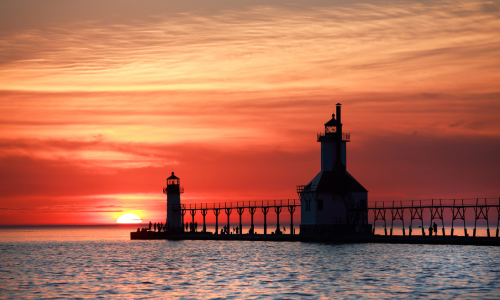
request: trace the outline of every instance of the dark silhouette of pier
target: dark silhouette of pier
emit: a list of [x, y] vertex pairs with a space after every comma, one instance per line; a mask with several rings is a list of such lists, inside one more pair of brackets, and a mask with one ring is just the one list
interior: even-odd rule
[[[183, 225], [185, 222], [185, 216], [188, 211], [191, 216], [191, 223], [195, 224], [195, 216], [199, 211], [203, 217], [203, 226], [202, 233], [206, 233], [206, 216], [211, 210], [215, 217], [215, 234], [219, 234], [219, 216], [223, 211], [227, 217], [226, 227], [230, 229], [230, 217], [231, 213], [236, 212], [239, 216], [238, 234], [242, 236], [243, 232], [242, 216], [245, 211], [249, 211], [251, 223], [248, 233], [255, 234], [254, 214], [258, 211], [262, 212], [264, 219], [264, 235], [268, 234], [267, 214], [273, 210], [276, 215], [276, 230], [272, 233], [277, 234], [282, 234], [280, 223], [280, 214], [286, 209], [290, 215], [290, 236], [295, 234], [293, 219], [293, 215], [296, 210], [296, 207], [300, 207], [300, 200], [296, 199], [287, 199], [285, 200], [273, 200], [251, 201], [234, 202], [214, 203], [200, 203], [175, 205], [172, 210], [181, 212]], [[197, 232], [191, 226], [189, 232]]]
[[[492, 237], [490, 230], [490, 221], [494, 221], [496, 226], [495, 237], [499, 237], [500, 215], [500, 198], [478, 198], [474, 199], [440, 199], [397, 201], [379, 201], [371, 203], [365, 208], [352, 208], [353, 213], [363, 213], [373, 217], [372, 232], [374, 235], [378, 224], [383, 221], [384, 235], [392, 237], [396, 222], [400, 222], [403, 236], [412, 236], [416, 226], [417, 230], [421, 230], [421, 236], [428, 236], [426, 224], [431, 228], [436, 220], [440, 226], [440, 235], [446, 236], [445, 223], [451, 223], [451, 229], [450, 236], [454, 236], [457, 222], [464, 228], [464, 237], [468, 237], [467, 225], [466, 212], [473, 211], [474, 229], [471, 237], [476, 237], [478, 221], [484, 220], [487, 228], [487, 237]], [[242, 229], [242, 216], [245, 211], [249, 212], [251, 217], [250, 234], [254, 228], [254, 215], [257, 211], [261, 211], [264, 217], [264, 234], [268, 233], [267, 214], [273, 210], [276, 215], [276, 233], [281, 233], [280, 226], [280, 213], [286, 209], [290, 214], [290, 234], [294, 234], [293, 215], [297, 207], [301, 207], [299, 199], [254, 201], [195, 204], [183, 204], [176, 206], [173, 210], [180, 210], [183, 217], [189, 211], [192, 217], [192, 223], [194, 223], [194, 217], [198, 211], [203, 215], [203, 228], [201, 232], [207, 232], [205, 217], [212, 210], [216, 218], [215, 228], [218, 235], [219, 222], [218, 217], [223, 211], [227, 217], [226, 226], [230, 227], [230, 216], [235, 210], [239, 216], [239, 228]], [[490, 217], [490, 209], [495, 213]], [[239, 234], [243, 234], [243, 230], [239, 230]], [[388, 225], [390, 221], [390, 227], [388, 232]], [[406, 229], [405, 224], [410, 225]]]
[[[299, 199], [233, 202], [217, 203], [198, 203], [177, 205], [174, 209], [180, 211], [184, 222], [184, 218], [188, 211], [191, 216], [191, 224], [195, 223], [195, 215], [199, 212], [203, 217], [203, 228], [198, 232], [195, 227], [191, 226], [182, 233], [154, 232], [146, 230], [131, 233], [131, 239], [161, 239], [234, 240], [277, 241], [301, 241], [335, 243], [392, 243], [427, 244], [484, 245], [491, 245], [500, 246], [499, 230], [500, 226], [500, 198], [478, 198], [474, 199], [441, 199], [398, 201], [379, 201], [371, 203], [365, 208], [352, 208], [353, 213], [365, 213], [373, 217], [372, 232], [359, 232], [351, 230], [344, 234], [332, 235], [296, 235], [294, 230], [293, 215], [297, 208], [302, 207]], [[223, 211], [226, 215], [226, 227], [231, 228], [230, 215], [235, 212], [239, 215], [239, 229], [238, 234], [219, 234], [219, 216]], [[283, 233], [280, 229], [280, 214], [287, 211], [290, 215], [290, 228], [289, 233]], [[255, 234], [254, 213], [263, 213], [264, 234]], [[215, 215], [215, 234], [206, 230], [206, 216], [209, 212]], [[273, 211], [276, 215], [276, 230], [268, 235], [268, 228], [267, 215]], [[251, 224], [246, 233], [243, 231], [242, 217], [244, 213], [250, 213]], [[476, 236], [478, 222], [483, 222], [487, 229], [487, 237]], [[467, 226], [474, 219], [474, 226], [472, 236], [468, 235]], [[464, 234], [460, 236], [455, 233], [456, 224], [464, 229]], [[375, 234], [377, 226], [381, 226], [382, 221], [384, 230], [382, 235]], [[490, 228], [490, 222], [496, 223], [496, 231], [491, 235]], [[402, 235], [395, 235], [393, 231], [400, 225]], [[440, 228], [439, 233], [435, 232], [438, 221]], [[446, 234], [445, 225], [450, 226], [448, 235]], [[409, 225], [407, 233], [406, 229], [405, 224]]]
[[[481, 244], [499, 245], [500, 199], [437, 199], [425, 200], [368, 202], [368, 191], [347, 171], [346, 164], [347, 143], [351, 141], [351, 134], [343, 132], [343, 125], [341, 121], [341, 103], [336, 103], [335, 111], [324, 125], [324, 132], [317, 133], [317, 142], [321, 142], [321, 170], [308, 184], [296, 186], [299, 199], [213, 203], [197, 204], [182, 204], [180, 197], [184, 190], [180, 185], [180, 178], [173, 174], [165, 180], [167, 185], [162, 192], [167, 195], [165, 227], [160, 223], [160, 229], [157, 233], [146, 229], [131, 233], [131, 239], [226, 239], [255, 240], [258, 235], [255, 231], [254, 214], [263, 213], [264, 233], [259, 239], [269, 240], [267, 216], [274, 211], [276, 215], [276, 230], [270, 234], [274, 240], [290, 240], [336, 242], [365, 242], [434, 243], [439, 239], [440, 243], [476, 244], [480, 237], [476, 237], [478, 221], [486, 221], [487, 237], [481, 237]], [[287, 211], [290, 215], [290, 229], [288, 235], [281, 231], [280, 214]], [[294, 231], [293, 214], [299, 206], [301, 214], [300, 233], [297, 238]], [[206, 231], [206, 217], [211, 211], [215, 217], [215, 234]], [[234, 211], [239, 215], [239, 223], [234, 234], [230, 234], [230, 216]], [[251, 224], [247, 234], [243, 234], [242, 216], [247, 210], [250, 214]], [[198, 234], [195, 216], [199, 211], [203, 217], [203, 229]], [[467, 222], [474, 211], [474, 226], [471, 238], [467, 231]], [[219, 233], [219, 217], [223, 211], [226, 215], [227, 222]], [[464, 234], [460, 238], [455, 232], [455, 222], [464, 227]], [[490, 219], [496, 220], [496, 231], [493, 238], [490, 232]], [[376, 225], [383, 222], [384, 235], [376, 235]], [[402, 235], [393, 235], [396, 221], [402, 230]], [[446, 235], [445, 224], [451, 222], [451, 231]], [[185, 222], [187, 211], [191, 216], [191, 223]], [[414, 231], [414, 224], [420, 228], [422, 234], [415, 234], [420, 230]], [[373, 215], [373, 225], [369, 221], [369, 215]], [[407, 236], [405, 224], [409, 224]], [[441, 224], [440, 235], [437, 222]], [[390, 231], [388, 232], [388, 222], [390, 220]]]
[[[479, 220], [484, 220], [487, 228], [487, 237], [491, 237], [490, 230], [490, 219], [496, 223], [496, 228], [495, 237], [499, 238], [500, 210], [500, 198], [478, 198], [474, 199], [440, 199], [420, 200], [381, 202], [376, 202], [368, 209], [373, 215], [373, 234], [375, 232], [377, 221], [383, 221], [384, 235], [393, 236], [394, 221], [400, 222], [403, 236], [406, 236], [405, 219], [407, 225], [410, 218], [408, 236], [412, 236], [413, 228], [413, 224], [417, 224], [421, 229], [421, 236], [426, 236], [426, 224], [430, 227], [436, 227], [434, 220], [441, 224], [441, 236], [446, 236], [445, 221], [451, 220], [451, 227], [450, 236], [454, 236], [455, 223], [460, 222], [464, 230], [464, 237], [468, 237], [466, 221], [466, 212], [474, 211], [474, 225], [472, 237], [476, 237], [477, 225]], [[387, 231], [387, 220], [391, 221], [389, 234]], [[437, 229], [427, 233], [429, 235], [436, 234]], [[489, 215], [491, 209], [493, 212], [493, 217]]]

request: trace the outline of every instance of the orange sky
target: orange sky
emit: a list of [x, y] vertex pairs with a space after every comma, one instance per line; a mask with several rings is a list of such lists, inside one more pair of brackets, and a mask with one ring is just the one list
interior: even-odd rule
[[500, 197], [500, 5], [492, 1], [427, 1], [423, 4], [379, 1], [192, 1], [94, 1], [0, 1], [0, 224], [76, 224], [113, 223], [122, 213], [133, 212], [145, 220], [164, 221], [166, 202], [161, 190], [172, 169], [181, 179], [184, 203], [298, 198], [294, 187], [308, 183], [320, 169], [320, 148], [315, 135], [331, 117], [336, 102], [342, 102], [344, 131], [352, 133], [347, 155], [347, 170], [369, 190], [369, 201], [439, 198]]

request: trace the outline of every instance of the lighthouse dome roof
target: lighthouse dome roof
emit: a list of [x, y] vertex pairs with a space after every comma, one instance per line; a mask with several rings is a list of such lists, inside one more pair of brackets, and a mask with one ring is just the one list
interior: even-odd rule
[[166, 178], [169, 179], [180, 179], [178, 177], [174, 175], [174, 172], [172, 172], [170, 177]]
[[336, 126], [337, 124], [337, 122], [335, 118], [335, 114], [332, 114], [332, 119], [325, 123], [324, 125], [327, 126]]

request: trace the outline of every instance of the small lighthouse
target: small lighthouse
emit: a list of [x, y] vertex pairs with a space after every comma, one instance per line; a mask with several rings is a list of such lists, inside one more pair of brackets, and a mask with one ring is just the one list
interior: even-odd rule
[[163, 193], [167, 195], [167, 217], [166, 221], [167, 223], [167, 227], [170, 232], [182, 232], [183, 229], [180, 198], [180, 194], [183, 193], [183, 189], [180, 185], [180, 179], [172, 172], [170, 177], [166, 179], [167, 186], [163, 189]]
[[321, 171], [307, 185], [296, 187], [301, 201], [301, 221], [300, 232], [304, 235], [340, 235], [363, 231], [370, 232], [367, 215], [367, 190], [346, 171], [346, 143], [350, 141], [350, 133], [342, 132], [341, 113], [341, 105], [339, 102], [336, 106], [336, 115], [332, 114], [332, 119], [325, 123], [325, 131], [317, 134], [317, 141], [321, 143]]

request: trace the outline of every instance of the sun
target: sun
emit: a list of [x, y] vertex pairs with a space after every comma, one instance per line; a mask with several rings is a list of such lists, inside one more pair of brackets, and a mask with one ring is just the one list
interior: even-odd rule
[[117, 223], [128, 224], [141, 223], [142, 221], [142, 219], [138, 216], [135, 214], [131, 213], [127, 213], [125, 214], [124, 214], [117, 219]]

